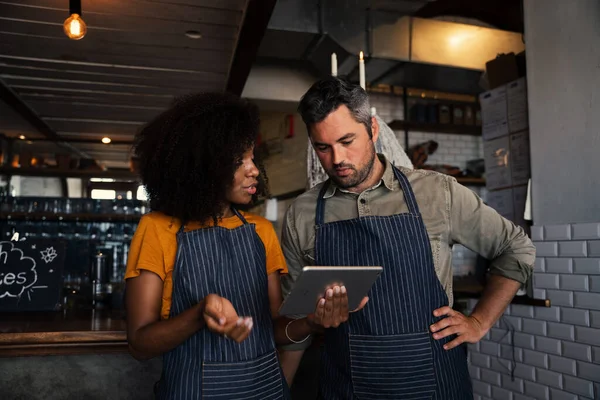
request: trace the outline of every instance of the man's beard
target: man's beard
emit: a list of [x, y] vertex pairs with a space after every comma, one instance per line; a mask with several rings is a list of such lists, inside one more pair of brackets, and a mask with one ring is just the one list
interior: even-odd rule
[[[336, 186], [343, 189], [347, 189], [355, 187], [359, 185], [367, 179], [371, 172], [375, 161], [376, 154], [373, 148], [371, 157], [367, 163], [362, 169], [358, 170], [351, 164], [343, 164], [335, 165], [328, 173], [330, 179], [334, 182]], [[341, 177], [336, 175], [336, 169], [347, 168], [352, 170], [352, 172], [349, 176]]]

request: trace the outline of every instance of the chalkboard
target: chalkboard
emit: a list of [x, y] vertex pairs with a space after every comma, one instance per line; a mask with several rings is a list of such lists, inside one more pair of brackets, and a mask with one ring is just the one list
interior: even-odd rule
[[56, 310], [61, 301], [61, 295], [63, 284], [63, 270], [65, 259], [65, 242], [58, 240], [26, 240], [20, 241], [0, 241], [0, 311], [31, 311]]

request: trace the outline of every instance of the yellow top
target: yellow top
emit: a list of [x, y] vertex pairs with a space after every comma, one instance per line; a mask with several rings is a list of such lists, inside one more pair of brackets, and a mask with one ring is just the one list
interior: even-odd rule
[[[126, 271], [125, 279], [139, 276], [141, 270], [148, 270], [158, 275], [164, 281], [162, 299], [161, 318], [166, 319], [169, 315], [173, 286], [172, 273], [175, 262], [177, 250], [176, 234], [180, 228], [181, 222], [174, 218], [159, 212], [153, 212], [142, 216], [131, 242]], [[264, 245], [266, 252], [266, 269], [268, 275], [275, 272], [287, 273], [287, 266], [279, 242], [272, 224], [264, 218], [254, 214], [241, 212], [249, 224], [255, 224], [257, 233]], [[235, 215], [219, 221], [218, 226], [230, 229], [234, 229], [242, 225], [242, 221]], [[185, 231], [189, 231], [202, 228], [201, 223], [186, 223]]]

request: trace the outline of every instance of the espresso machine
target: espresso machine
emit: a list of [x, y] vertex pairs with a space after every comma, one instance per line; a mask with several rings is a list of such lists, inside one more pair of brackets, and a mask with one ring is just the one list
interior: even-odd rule
[[97, 309], [105, 309], [110, 307], [111, 303], [112, 284], [110, 284], [112, 270], [112, 266], [110, 249], [104, 249], [98, 248], [92, 259], [90, 278], [92, 289], [92, 308]]

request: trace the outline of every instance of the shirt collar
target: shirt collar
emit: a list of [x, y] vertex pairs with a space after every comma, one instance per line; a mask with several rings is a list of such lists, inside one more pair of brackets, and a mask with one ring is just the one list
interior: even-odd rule
[[[396, 189], [393, 184], [395, 178], [393, 170], [390, 162], [386, 158], [383, 154], [377, 154], [379, 159], [384, 165], [385, 169], [382, 178], [371, 188], [364, 190], [367, 191], [373, 190], [377, 188], [383, 183], [386, 188], [390, 191], [394, 191]], [[339, 190], [344, 193], [352, 193], [338, 187], [329, 178], [328, 183], [328, 187], [323, 197], [327, 199], [334, 196], [337, 190]]]

